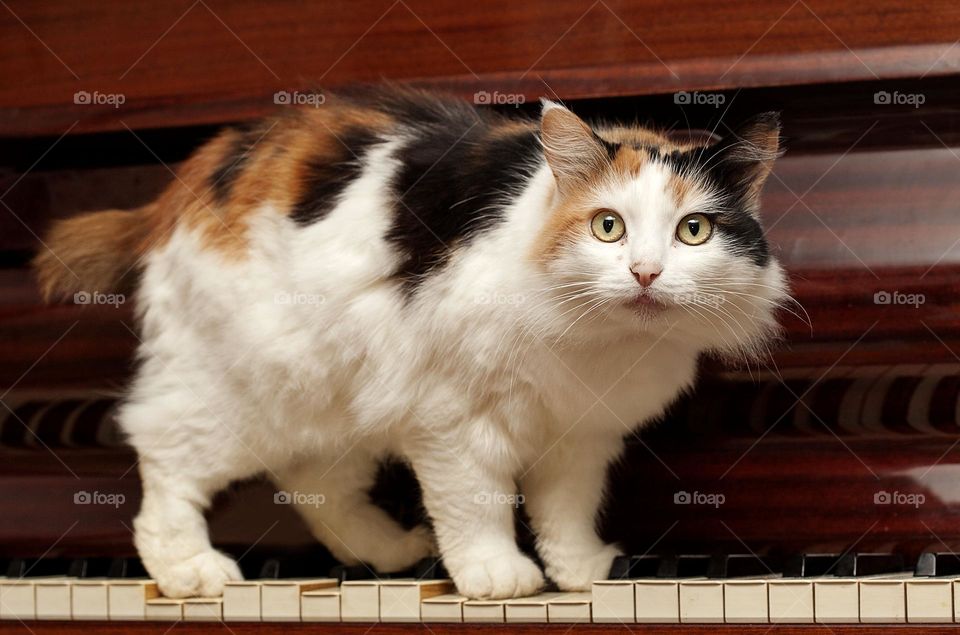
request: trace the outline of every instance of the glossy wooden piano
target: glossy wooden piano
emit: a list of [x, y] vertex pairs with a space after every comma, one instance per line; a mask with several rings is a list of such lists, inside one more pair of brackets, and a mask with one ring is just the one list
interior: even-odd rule
[[[796, 0], [673, 4], [653, 0], [456, 3], [451, 0], [230, 3], [217, 1], [44, 3], [10, 0], [0, 11], [0, 562], [0, 632], [382, 632], [602, 632], [624, 628], [673, 633], [725, 628], [735, 632], [934, 630], [960, 622], [960, 387], [960, 9], [954, 2]], [[299, 91], [327, 90], [382, 78], [448, 90], [492, 107], [534, 113], [539, 95], [561, 97], [581, 115], [646, 120], [677, 129], [717, 130], [756, 111], [781, 110], [786, 150], [764, 192], [764, 220], [771, 242], [789, 269], [798, 304], [783, 313], [786, 341], [766, 362], [737, 370], [705, 360], [702, 381], [658, 426], [630, 439], [624, 458], [611, 471], [600, 531], [628, 553], [588, 592], [488, 603], [458, 599], [436, 562], [388, 579], [363, 569], [338, 567], [266, 482], [245, 482], [220, 498], [210, 516], [215, 543], [238, 558], [249, 580], [232, 586], [222, 599], [161, 599], [136, 560], [129, 529], [139, 501], [136, 458], [118, 435], [111, 414], [137, 344], [131, 303], [42, 306], [26, 265], [51, 220], [87, 210], [140, 205], [171, 180], [171, 169], [220, 125], [262, 115]], [[371, 497], [409, 525], [422, 519], [415, 478], [400, 464], [386, 464]], [[517, 525], [522, 545], [533, 546], [520, 508]]]

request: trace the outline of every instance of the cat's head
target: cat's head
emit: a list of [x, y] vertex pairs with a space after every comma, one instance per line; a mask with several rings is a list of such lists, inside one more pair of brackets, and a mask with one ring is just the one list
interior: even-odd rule
[[637, 329], [660, 335], [689, 339], [694, 346], [729, 356], [753, 356], [777, 330], [775, 311], [789, 296], [783, 270], [770, 252], [759, 221], [759, 195], [779, 152], [779, 117], [775, 112], [756, 116], [725, 137], [709, 145], [677, 144], [661, 133], [638, 127], [591, 127], [566, 108], [545, 101], [541, 123], [541, 136], [545, 157], [557, 183], [554, 203], [534, 256], [548, 274], [563, 322], [581, 321], [577, 331]]

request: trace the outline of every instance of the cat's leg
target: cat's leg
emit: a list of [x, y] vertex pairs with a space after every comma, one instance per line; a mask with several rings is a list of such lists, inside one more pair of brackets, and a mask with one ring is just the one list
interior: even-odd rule
[[346, 564], [366, 563], [381, 572], [394, 572], [408, 568], [418, 561], [435, 553], [433, 538], [428, 528], [422, 525], [407, 531], [383, 510], [369, 500], [368, 493], [375, 481], [379, 463], [377, 456], [356, 446], [344, 455], [334, 459], [317, 459], [301, 462], [278, 473], [276, 482], [282, 492], [278, 495], [295, 505], [315, 537], [323, 543], [337, 559]]
[[164, 595], [170, 597], [219, 596], [226, 581], [243, 579], [239, 569], [232, 559], [214, 549], [211, 544], [204, 514], [213, 496], [232, 481], [254, 475], [264, 469], [264, 464], [235, 434], [224, 429], [230, 416], [225, 405], [216, 415], [202, 404], [193, 389], [187, 389], [174, 382], [164, 386], [158, 381], [149, 385], [158, 389], [142, 400], [136, 391], [120, 412], [120, 422], [138, 453], [143, 492], [140, 510], [134, 521], [134, 542], [145, 567]]
[[607, 578], [613, 558], [621, 553], [616, 547], [602, 543], [596, 531], [596, 517], [603, 495], [608, 463], [618, 455], [622, 447], [621, 437], [588, 437], [571, 435], [556, 444], [530, 468], [521, 480], [525, 509], [529, 515], [538, 540], [538, 550], [544, 562], [547, 575], [563, 590], [588, 590], [593, 581]]
[[463, 424], [462, 429], [471, 430], [477, 434], [449, 435], [443, 438], [429, 436], [410, 443], [406, 451], [421, 485], [425, 505], [432, 519], [444, 563], [461, 594], [471, 598], [505, 598], [532, 595], [543, 586], [544, 580], [540, 568], [517, 548], [514, 530], [515, 486], [509, 446], [492, 432], [488, 435], [483, 432], [497, 429], [489, 422], [475, 421]]

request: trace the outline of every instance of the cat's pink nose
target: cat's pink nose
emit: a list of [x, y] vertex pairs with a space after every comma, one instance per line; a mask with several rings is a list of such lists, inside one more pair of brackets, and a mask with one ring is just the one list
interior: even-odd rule
[[662, 266], [658, 264], [641, 264], [637, 263], [629, 268], [641, 286], [645, 287], [649, 287], [652, 283], [662, 272]]

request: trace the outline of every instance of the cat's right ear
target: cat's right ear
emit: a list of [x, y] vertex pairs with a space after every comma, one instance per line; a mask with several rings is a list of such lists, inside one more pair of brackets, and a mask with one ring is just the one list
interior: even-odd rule
[[603, 142], [586, 123], [565, 107], [552, 101], [543, 99], [540, 136], [546, 160], [554, 175], [560, 190], [567, 191], [589, 180], [604, 170], [609, 164], [610, 159]]

